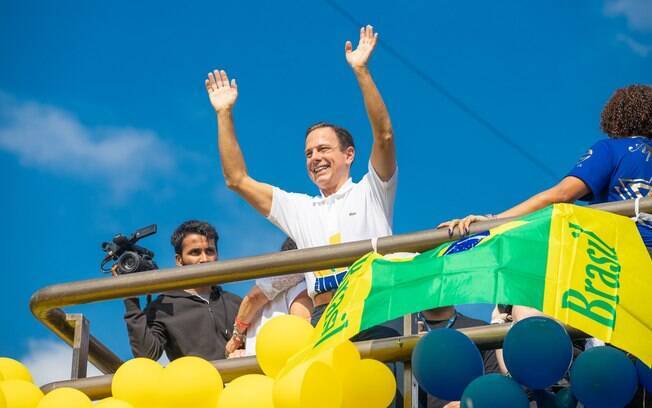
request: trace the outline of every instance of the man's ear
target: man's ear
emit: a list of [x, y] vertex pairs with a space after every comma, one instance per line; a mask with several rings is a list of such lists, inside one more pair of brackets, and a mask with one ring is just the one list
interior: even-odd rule
[[349, 166], [350, 165], [353, 163], [355, 156], [355, 150], [353, 146], [348, 146], [345, 151], [346, 158], [346, 162]]
[[180, 254], [175, 254], [176, 267], [177, 266], [183, 266], [182, 257]]

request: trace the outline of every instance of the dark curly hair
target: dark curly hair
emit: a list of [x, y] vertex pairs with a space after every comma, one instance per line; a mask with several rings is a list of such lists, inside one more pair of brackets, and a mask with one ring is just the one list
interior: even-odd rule
[[620, 138], [632, 136], [639, 136], [652, 137], [652, 87], [645, 85], [631, 85], [617, 90], [616, 90], [605, 106], [601, 114], [601, 129], [608, 135], [613, 138]]
[[172, 235], [171, 238], [171, 243], [175, 250], [175, 254], [181, 255], [183, 249], [182, 245], [185, 237], [190, 234], [196, 234], [204, 236], [210, 241], [210, 240], [214, 239], [216, 245], [219, 238], [218, 233], [212, 225], [204, 221], [192, 220], [188, 220], [179, 225]]

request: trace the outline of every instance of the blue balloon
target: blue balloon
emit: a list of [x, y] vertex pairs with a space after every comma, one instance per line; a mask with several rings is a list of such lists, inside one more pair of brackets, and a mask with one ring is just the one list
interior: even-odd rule
[[570, 371], [571, 389], [576, 398], [587, 407], [596, 408], [606, 408], [623, 407], [632, 399], [637, 389], [638, 385], [636, 368], [623, 352], [614, 348], [606, 346], [600, 346], [585, 351], [575, 361]]
[[467, 336], [453, 329], [445, 328], [434, 330], [425, 335], [417, 344], [413, 351], [411, 361], [414, 375], [421, 387], [430, 394], [444, 400], [459, 400], [466, 386], [476, 378], [482, 376], [484, 372], [483, 360], [477, 347]]
[[532, 389], [544, 389], [552, 385], [562, 378], [571, 364], [573, 351], [571, 341], [564, 327], [557, 322], [549, 318], [540, 316], [535, 316], [521, 320], [512, 327], [504, 338], [503, 347], [503, 355], [506, 366], [511, 376], [518, 382]]
[[558, 391], [555, 397], [556, 408], [576, 408], [578, 403], [570, 388], [565, 388], [559, 391]]
[[640, 384], [649, 392], [652, 392], [652, 369], [637, 359], [636, 362], [636, 367]]
[[528, 397], [518, 383], [511, 379], [499, 374], [489, 374], [478, 378], [469, 384], [465, 390], [460, 400], [462, 408], [525, 408], [529, 407]]

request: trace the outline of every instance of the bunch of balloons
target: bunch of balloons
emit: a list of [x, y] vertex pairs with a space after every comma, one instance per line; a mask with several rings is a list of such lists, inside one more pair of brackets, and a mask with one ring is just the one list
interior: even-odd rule
[[155, 361], [144, 358], [136, 358], [128, 361], [121, 365], [115, 374], [111, 385], [113, 400], [103, 401], [103, 408], [115, 408], [119, 406], [116, 400], [128, 403], [134, 408], [165, 408], [182, 407], [215, 408], [223, 387], [222, 379], [216, 368], [206, 360], [198, 357], [187, 356], [175, 360], [169, 364], [165, 368]]
[[[575, 408], [579, 402], [588, 407], [623, 407], [631, 401], [636, 392], [639, 383], [648, 390], [652, 392], [652, 370], [640, 361], [633, 362], [620, 350], [604, 346], [590, 349], [582, 353], [571, 366], [573, 351], [571, 341], [564, 327], [552, 319], [537, 316], [521, 320], [510, 329], [503, 342], [504, 361], [511, 378], [498, 374], [483, 375], [483, 360], [476, 346], [466, 336], [452, 329], [441, 329], [432, 331], [422, 338], [413, 351], [412, 364], [415, 376], [420, 385], [429, 393], [444, 400], [459, 400], [462, 407], [482, 408], [487, 407], [528, 407], [529, 402], [524, 388], [530, 389], [532, 398], [539, 407]], [[560, 390], [556, 395], [545, 390], [561, 379], [570, 370], [570, 387]]]
[[[24, 365], [12, 359], [0, 358], [0, 408], [169, 408], [176, 407], [211, 408], [311, 408], [352, 407], [386, 408], [395, 396], [396, 381], [388, 367], [379, 361], [362, 358], [354, 344], [347, 341], [299, 363], [288, 364], [297, 353], [310, 347], [314, 337], [314, 328], [303, 319], [287, 315], [273, 318], [262, 328], [258, 336], [256, 349], [258, 362], [264, 374], [242, 375], [224, 386], [220, 374], [212, 364], [198, 357], [184, 357], [173, 361], [165, 368], [153, 360], [138, 358], [125, 362], [114, 375], [111, 387], [113, 396], [93, 404], [86, 395], [72, 388], [59, 388], [44, 395], [32, 381], [32, 376]], [[446, 400], [460, 400], [462, 407], [529, 407], [524, 387], [534, 390], [531, 395], [540, 407], [576, 407], [578, 400], [586, 407], [618, 407], [626, 405], [632, 398], [639, 383], [652, 393], [652, 370], [640, 361], [633, 363], [622, 351], [609, 347], [597, 347], [584, 352], [570, 368], [571, 387], [562, 390], [555, 395], [545, 390], [565, 375], [571, 363], [572, 347], [565, 329], [555, 321], [544, 317], [530, 317], [514, 325], [504, 340], [504, 359], [512, 378], [497, 374], [484, 374], [483, 359], [475, 344], [463, 334], [453, 329], [434, 330], [422, 338], [415, 348], [412, 357], [414, 374], [422, 387], [431, 394]]]
[[444, 400], [461, 401], [461, 405], [477, 408], [489, 407], [493, 408], [508, 407], [528, 407], [528, 397], [516, 382], [504, 376], [496, 374], [484, 375], [484, 364], [482, 356], [474, 343], [462, 333], [450, 328], [432, 330], [417, 343], [412, 355], [412, 366], [415, 377], [421, 386], [430, 394]]
[[91, 400], [84, 394], [76, 389], [68, 388], [62, 388], [56, 389], [44, 396], [43, 392], [33, 383], [32, 375], [26, 367], [21, 363], [10, 358], [0, 357], [0, 408], [94, 408]]
[[395, 395], [396, 383], [393, 374], [389, 368], [376, 360], [362, 359], [356, 347], [349, 341], [345, 342], [313, 359], [291, 368], [285, 367], [288, 362], [295, 354], [309, 346], [314, 338], [314, 329], [306, 320], [290, 315], [283, 315], [270, 320], [259, 332], [256, 343], [256, 354], [258, 362], [265, 375], [246, 375], [238, 378], [226, 386], [219, 400], [218, 408], [243, 408], [248, 407], [275, 408], [312, 408], [353, 407], [386, 408], [392, 401]]
[[224, 387], [220, 375], [211, 364], [197, 357], [185, 357], [175, 360], [164, 368], [152, 360], [137, 358], [124, 363], [115, 374], [112, 384], [112, 398], [102, 402], [102, 408], [118, 408], [117, 403], [128, 403], [127, 407], [140, 408], [168, 407], [217, 408], [311, 408], [354, 407], [385, 408], [393, 401], [396, 385], [392, 372], [383, 364], [374, 360], [361, 359], [357, 349], [351, 342], [347, 342], [291, 369], [284, 366], [296, 353], [310, 346], [313, 336], [313, 327], [305, 320], [294, 316], [286, 315], [271, 319], [259, 332], [256, 343], [257, 360], [264, 374], [250, 374], [236, 378]]
[[349, 340], [294, 367], [284, 367], [294, 355], [310, 346], [313, 339], [314, 329], [306, 320], [288, 315], [274, 318], [263, 327], [258, 335], [256, 348], [258, 362], [265, 375], [256, 374], [240, 376], [224, 386], [221, 376], [212, 363], [197, 357], [182, 357], [163, 367], [155, 361], [144, 358], [135, 358], [122, 364], [113, 377], [111, 386], [112, 396], [93, 404], [85, 394], [73, 388], [59, 388], [44, 395], [34, 383], [27, 368], [15, 360], [0, 358], [0, 408], [220, 408], [331, 408], [335, 407], [348, 408], [364, 406], [370, 408], [386, 408], [394, 399], [396, 384], [392, 371], [385, 365], [375, 360], [362, 359], [356, 347]]

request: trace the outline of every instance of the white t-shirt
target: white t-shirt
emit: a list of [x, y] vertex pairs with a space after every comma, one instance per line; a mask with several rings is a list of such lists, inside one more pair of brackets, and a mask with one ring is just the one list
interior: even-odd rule
[[[336, 193], [326, 197], [322, 195], [313, 197], [303, 194], [286, 192], [276, 187], [273, 188], [272, 207], [268, 219], [282, 230], [295, 241], [299, 249], [376, 238], [391, 235], [394, 200], [396, 193], [398, 168], [394, 173], [390, 180], [386, 182], [382, 181], [369, 162], [367, 174], [357, 183], [353, 183], [350, 178]], [[305, 277], [308, 293], [312, 299], [317, 294], [336, 289], [346, 273], [346, 268], [331, 268], [331, 269], [306, 273]]]
[[[261, 310], [256, 318], [252, 322], [246, 333], [245, 354], [247, 356], [255, 355], [256, 336], [264, 324], [272, 318], [280, 315], [289, 314], [290, 306], [297, 296], [307, 288], [303, 279], [289, 289], [282, 291], [275, 297]], [[264, 289], [260, 289], [267, 295]]]

